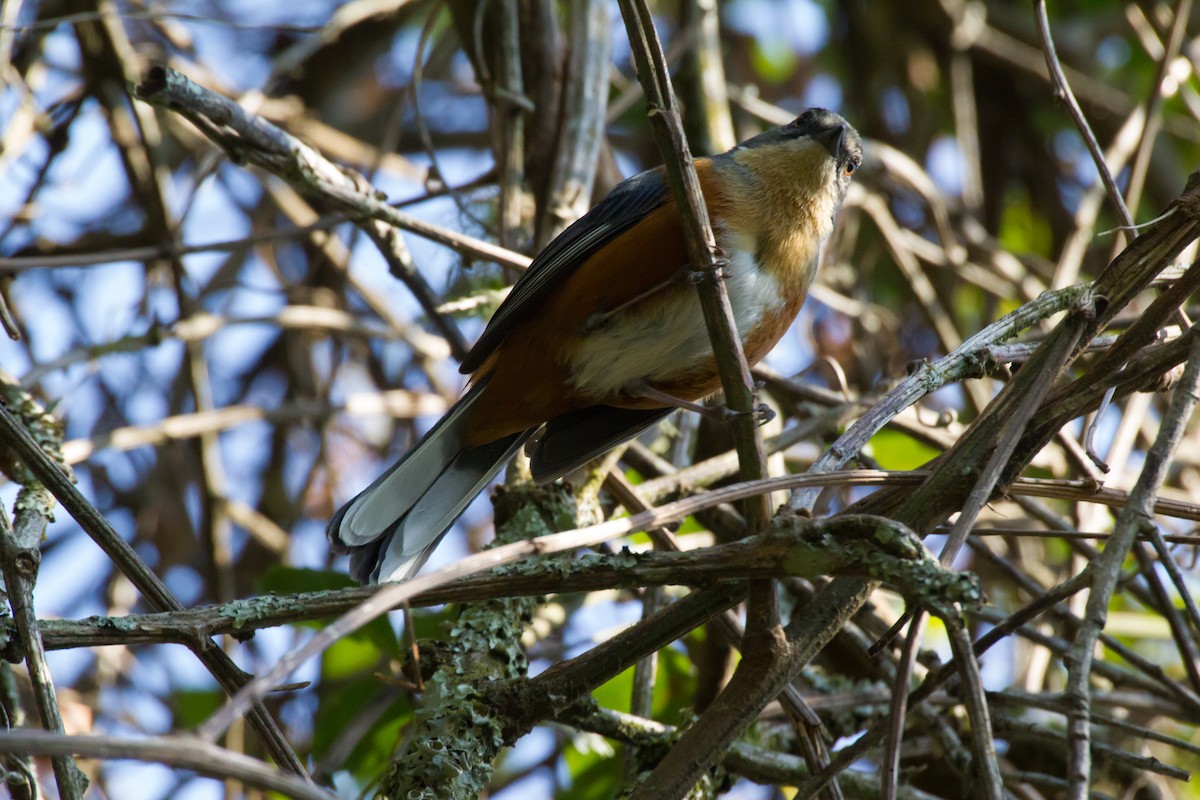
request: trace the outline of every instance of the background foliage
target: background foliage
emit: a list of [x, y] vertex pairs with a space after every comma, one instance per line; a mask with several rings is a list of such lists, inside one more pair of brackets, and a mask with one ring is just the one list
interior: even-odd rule
[[[166, 63], [361, 173], [402, 210], [440, 226], [529, 255], [624, 176], [659, 163], [616, 4], [582, 0], [137, 3], [94, 2], [5, 2], [0, 24], [0, 296], [21, 339], [0, 341], [0, 376], [50, 406], [66, 427], [63, 452], [85, 494], [186, 606], [350, 586], [327, 551], [322, 527], [334, 509], [409, 447], [459, 392], [454, 331], [469, 343], [517, 271], [403, 232], [389, 260], [334, 206], [261, 169], [239, 165], [185, 118], [132, 98], [149, 65]], [[902, 3], [712, 0], [653, 4], [696, 154], [718, 151], [813, 104], [838, 110], [867, 137], [867, 157], [804, 312], [767, 364], [771, 375], [801, 375], [793, 389], [767, 379], [784, 425], [805, 427], [773, 467], [798, 473], [917, 360], [936, 358], [1043, 291], [1093, 279], [1126, 242], [1084, 142], [1049, 82], [1030, 4], [925, 0]], [[1133, 726], [1096, 725], [1095, 788], [1109, 797], [1200, 797], [1144, 757], [1187, 771], [1196, 763], [1197, 711], [1162, 686], [1198, 695], [1195, 628], [1162, 615], [1193, 589], [1200, 441], [1191, 425], [1160, 493], [1183, 511], [1153, 520], [1174, 541], [1178, 586], [1146, 544], [1130, 558], [1104, 630], [1127, 654], [1099, 648], [1094, 710]], [[1195, 72], [1200, 18], [1189, 3], [1055, 2], [1049, 16], [1068, 79], [1139, 224], [1163, 212], [1200, 160], [1200, 87]], [[366, 626], [297, 671], [306, 687], [272, 695], [267, 703], [316, 781], [354, 797], [383, 773], [414, 715], [408, 641], [450, 639], [457, 609], [439, 606]], [[48, 657], [67, 731], [154, 736], [195, 727], [220, 705], [224, 693], [184, 646], [144, 644], [56, 649]], [[1065, 797], [1064, 659], [1087, 594], [1076, 594], [983, 657], [1003, 772], [1015, 797]], [[976, 635], [1091, 562], [1116, 513], [1077, 492], [1066, 500], [999, 500], [985, 510], [956, 566], [980, 574], [989, 602], [972, 621]], [[884, 590], [795, 685], [827, 725], [834, 750], [886, 716], [900, 644], [869, 660], [862, 649], [899, 617], [903, 600]], [[587, 730], [558, 723], [539, 726], [500, 757], [488, 791], [496, 797], [613, 797], [633, 774], [624, 747]], [[150, 610], [127, 580], [62, 510], [48, 530], [34, 601], [39, 618], [117, 616]], [[680, 726], [705, 707], [737, 660], [703, 627], [658, 653], [651, 693], [639, 699], [632, 668], [593, 690], [600, 706]], [[1007, 378], [997, 373], [932, 393], [872, 439], [859, 462], [887, 470], [916, 470], [956, 441]], [[643, 616], [642, 592], [615, 589], [554, 595], [539, 603], [524, 641], [533, 672], [583, 652]], [[973, 781], [952, 748], [966, 723], [944, 693], [931, 714], [911, 716], [901, 755], [909, 797], [966, 797]], [[1093, 434], [1106, 488], [1132, 487], [1171, 395], [1131, 394], [1106, 411]], [[82, 761], [100, 797], [213, 797], [222, 784], [159, 765]], [[657, 455], [679, 467], [729, 449], [723, 433], [679, 415], [617, 464], [636, 483], [653, 478]], [[246, 672], [258, 673], [325, 623], [315, 620], [221, 641]], [[1081, 454], [1085, 421], [1073, 421], [1033, 460], [1026, 477], [1085, 479], [1099, 474]], [[440, 548], [431, 566], [447, 564], [490, 539], [492, 505], [479, 499]], [[745, 741], [795, 753], [792, 724], [771, 705]], [[604, 136], [592, 155], [580, 145], [573, 172], [560, 165], [590, 102]], [[735, 769], [716, 780], [735, 797], [791, 796], [785, 781], [756, 785]], [[33, 714], [23, 666], [3, 664], [7, 712]], [[917, 677], [950, 652], [942, 627], [931, 624]], [[590, 98], [580, 71], [585, 54], [603, 55], [602, 90]], [[817, 510], [835, 512], [871, 490], [829, 490]], [[700, 544], [721, 521], [687, 519], [678, 538]], [[261, 757], [258, 740], [238, 725], [222, 743]], [[1128, 327], [1157, 294], [1147, 290], [1111, 324]], [[876, 776], [881, 753], [873, 750], [859, 766]], [[18, 488], [6, 482], [0, 494], [11, 512]], [[848, 796], [880, 796], [855, 784], [841, 786]]]

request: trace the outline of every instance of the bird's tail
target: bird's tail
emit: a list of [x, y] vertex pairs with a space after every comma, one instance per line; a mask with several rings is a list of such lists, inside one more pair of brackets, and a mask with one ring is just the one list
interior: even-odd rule
[[405, 580], [416, 573], [463, 510], [525, 442], [534, 431], [519, 432], [479, 447], [463, 446], [470, 409], [481, 395], [482, 384], [476, 384], [415, 446], [368, 487], [334, 514], [326, 531], [335, 552], [350, 553], [350, 573], [357, 581], [374, 583]]

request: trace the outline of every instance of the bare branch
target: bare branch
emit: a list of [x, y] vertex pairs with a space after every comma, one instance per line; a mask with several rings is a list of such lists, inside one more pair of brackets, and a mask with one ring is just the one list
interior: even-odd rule
[[0, 753], [26, 753], [56, 757], [78, 755], [87, 758], [114, 759], [130, 759], [165, 764], [216, 778], [237, 780], [260, 789], [279, 792], [299, 800], [333, 800], [336, 795], [258, 760], [190, 737], [134, 739], [110, 736], [69, 736], [47, 732], [0, 730]]

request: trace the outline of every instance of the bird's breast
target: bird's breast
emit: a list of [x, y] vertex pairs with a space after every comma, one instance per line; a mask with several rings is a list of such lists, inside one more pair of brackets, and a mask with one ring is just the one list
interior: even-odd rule
[[[569, 367], [574, 388], [597, 402], [625, 405], [619, 399], [631, 395], [630, 387], [644, 382], [685, 399], [697, 399], [718, 390], [720, 383], [696, 287], [685, 281], [681, 281], [614, 315], [602, 329], [587, 334], [574, 350]], [[721, 244], [729, 259], [725, 281], [736, 325], [749, 361], [755, 363], [766, 355], [787, 329], [803, 301], [803, 291], [797, 294], [757, 262], [758, 242], [750, 235], [724, 235]]]

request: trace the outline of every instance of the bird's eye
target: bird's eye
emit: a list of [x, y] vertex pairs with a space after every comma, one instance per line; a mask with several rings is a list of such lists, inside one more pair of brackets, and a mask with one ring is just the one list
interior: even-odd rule
[[846, 176], [852, 176], [856, 170], [859, 165], [854, 161], [847, 161], [844, 167], [844, 171]]

